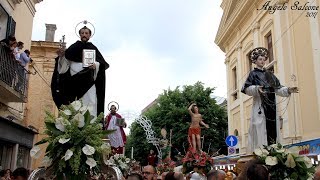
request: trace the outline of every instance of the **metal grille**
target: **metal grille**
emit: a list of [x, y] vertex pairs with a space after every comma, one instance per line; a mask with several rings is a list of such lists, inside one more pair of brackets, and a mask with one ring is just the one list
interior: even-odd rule
[[9, 52], [3, 44], [0, 44], [0, 80], [19, 93], [26, 98], [27, 86], [27, 70], [22, 66], [19, 63], [11, 52]]

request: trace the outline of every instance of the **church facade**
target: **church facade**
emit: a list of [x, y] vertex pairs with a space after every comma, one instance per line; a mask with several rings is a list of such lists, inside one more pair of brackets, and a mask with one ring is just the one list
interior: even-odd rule
[[228, 94], [228, 127], [229, 135], [237, 135], [239, 140], [239, 154], [247, 154], [248, 132], [251, 115], [252, 103], [252, 97], [245, 94], [241, 93], [241, 89], [249, 73], [254, 67], [248, 57], [249, 51], [256, 47], [264, 47], [269, 50], [270, 56], [266, 64], [266, 68], [273, 71], [283, 85], [291, 87], [295, 86], [299, 87], [300, 92], [288, 98], [277, 97], [277, 127], [278, 141], [284, 145], [300, 143], [301, 154], [308, 154], [316, 155], [320, 153], [320, 147], [316, 144], [320, 144], [320, 128], [318, 125], [320, 122], [320, 51], [320, 16], [318, 13], [320, 4], [320, 0], [309, 1], [305, 0], [298, 1], [284, 0], [260, 1], [252, 0], [223, 0], [221, 6], [223, 13], [218, 31], [215, 38], [215, 42], [225, 54]]

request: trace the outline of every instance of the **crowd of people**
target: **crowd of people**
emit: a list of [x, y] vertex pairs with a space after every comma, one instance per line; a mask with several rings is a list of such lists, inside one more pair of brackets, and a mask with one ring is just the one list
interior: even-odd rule
[[25, 168], [21, 167], [20, 167], [16, 169], [12, 172], [10, 169], [2, 170], [0, 172], [0, 180], [27, 180], [30, 173], [28, 172], [30, 171]]
[[[1, 68], [5, 70], [1, 74], [2, 77], [3, 75], [2, 80], [8, 84], [10, 86], [14, 87], [15, 90], [19, 92], [24, 92], [26, 75], [27, 69], [27, 64], [33, 60], [30, 57], [30, 51], [27, 49], [23, 50], [24, 48], [24, 43], [20, 41], [17, 42], [16, 38], [13, 36], [8, 36], [7, 38], [0, 41], [2, 47], [3, 47], [6, 54], [9, 55], [7, 61], [16, 60], [15, 62], [8, 62], [2, 65]], [[4, 72], [8, 72], [5, 75]]]

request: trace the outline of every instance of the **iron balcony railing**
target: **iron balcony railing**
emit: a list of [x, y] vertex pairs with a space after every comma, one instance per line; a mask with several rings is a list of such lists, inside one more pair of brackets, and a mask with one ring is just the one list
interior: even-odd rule
[[15, 58], [12, 52], [9, 52], [4, 44], [0, 43], [0, 79], [3, 83], [0, 84], [5, 84], [7, 90], [9, 90], [15, 92], [14, 94], [18, 94], [19, 98], [23, 101], [25, 101], [27, 96], [27, 87], [28, 71], [22, 66], [20, 64]]

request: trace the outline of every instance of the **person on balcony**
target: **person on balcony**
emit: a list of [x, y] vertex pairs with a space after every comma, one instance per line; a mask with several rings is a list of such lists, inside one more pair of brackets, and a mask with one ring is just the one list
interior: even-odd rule
[[18, 79], [17, 90], [23, 92], [24, 92], [25, 88], [26, 78], [26, 66], [30, 61], [31, 60], [30, 55], [30, 51], [27, 49], [19, 55], [19, 59], [18, 61], [20, 65], [18, 68]]
[[20, 41], [17, 43], [17, 46], [14, 50], [14, 54], [17, 61], [20, 61], [20, 56], [22, 52], [21, 52], [24, 47], [24, 43]]
[[[97, 116], [102, 112], [104, 112], [105, 94], [105, 70], [109, 68], [109, 64], [105, 60], [100, 52], [97, 47], [90, 42], [88, 42], [91, 36], [91, 31], [88, 27], [84, 26], [79, 31], [80, 40], [71, 45], [68, 49], [64, 51], [60, 51], [59, 56], [56, 60], [55, 68], [53, 73], [51, 87], [53, 99], [55, 103], [58, 108], [62, 105], [67, 105], [76, 100], [77, 99], [82, 99], [82, 102], [89, 107], [89, 110], [92, 115]], [[82, 62], [83, 58], [83, 51], [88, 50], [95, 50], [95, 62], [88, 67], [84, 67]]]

